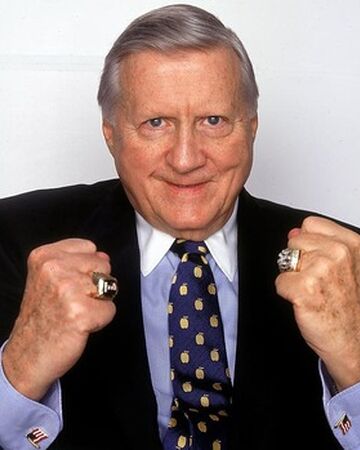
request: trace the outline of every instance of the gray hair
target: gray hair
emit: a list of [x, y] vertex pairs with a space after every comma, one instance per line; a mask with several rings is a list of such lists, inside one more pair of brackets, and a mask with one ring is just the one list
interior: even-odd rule
[[255, 115], [257, 110], [258, 90], [252, 64], [242, 43], [236, 34], [213, 15], [203, 9], [190, 5], [178, 4], [163, 7], [153, 10], [135, 19], [116, 40], [106, 58], [98, 93], [98, 102], [102, 110], [103, 118], [112, 122], [114, 111], [120, 97], [121, 90], [120, 81], [120, 65], [126, 56], [146, 50], [152, 50], [165, 53], [176, 50], [198, 49], [200, 50], [218, 47], [230, 48], [235, 51], [240, 63], [241, 82], [244, 89], [242, 94], [251, 115]]

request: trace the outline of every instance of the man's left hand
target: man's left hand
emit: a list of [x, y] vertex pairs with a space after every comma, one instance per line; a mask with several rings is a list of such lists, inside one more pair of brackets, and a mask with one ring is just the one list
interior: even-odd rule
[[279, 275], [276, 280], [277, 293], [292, 303], [297, 323], [302, 335], [309, 346], [315, 351], [325, 364], [338, 390], [342, 390], [360, 381], [360, 235], [329, 220], [317, 217], [308, 217], [304, 221], [300, 229], [294, 229], [289, 232], [288, 248], [301, 249], [301, 257], [298, 272], [285, 272]]

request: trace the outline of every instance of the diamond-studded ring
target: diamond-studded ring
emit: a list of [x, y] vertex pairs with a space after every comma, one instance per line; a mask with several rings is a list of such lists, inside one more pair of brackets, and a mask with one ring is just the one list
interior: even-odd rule
[[278, 256], [277, 262], [280, 272], [299, 271], [300, 260], [301, 254], [301, 250], [297, 249], [293, 249], [287, 248], [281, 251]]

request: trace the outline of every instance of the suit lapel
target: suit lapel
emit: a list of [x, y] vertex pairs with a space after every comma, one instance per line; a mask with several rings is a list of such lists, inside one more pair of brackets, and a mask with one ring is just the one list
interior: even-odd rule
[[119, 280], [119, 292], [116, 299], [117, 313], [112, 323], [99, 333], [93, 335], [94, 353], [98, 367], [101, 364], [101, 373], [106, 374], [106, 390], [111, 407], [114, 424], [118, 426], [114, 431], [118, 443], [121, 435], [124, 448], [135, 449], [142, 448], [157, 449], [159, 445], [156, 405], [155, 397], [152, 389], [146, 349], [140, 298], [140, 259], [136, 231], [134, 211], [119, 184], [82, 228], [81, 235], [95, 242], [99, 250], [104, 251], [110, 255], [113, 275]]
[[239, 303], [238, 336], [234, 389], [234, 415], [235, 419], [234, 428], [234, 449], [245, 445], [253, 445], [258, 439], [259, 447], [254, 446], [250, 448], [262, 448], [258, 425], [262, 423], [262, 432], [266, 426], [267, 418], [264, 414], [272, 410], [274, 391], [271, 385], [271, 372], [269, 368], [275, 363], [274, 352], [274, 335], [273, 330], [277, 328], [277, 320], [274, 314], [274, 306], [272, 302], [275, 295], [274, 281], [276, 276], [276, 254], [269, 246], [269, 241], [274, 240], [266, 233], [266, 225], [261, 217], [257, 205], [244, 190], [240, 196], [238, 215], [238, 257], [239, 279]]

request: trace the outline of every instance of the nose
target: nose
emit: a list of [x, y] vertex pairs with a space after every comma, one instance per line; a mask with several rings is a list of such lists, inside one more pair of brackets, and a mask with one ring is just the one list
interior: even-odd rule
[[206, 161], [206, 156], [203, 152], [200, 137], [196, 135], [195, 130], [190, 126], [181, 126], [174, 137], [174, 141], [167, 154], [167, 163], [178, 173], [185, 174], [195, 170], [205, 165]]

